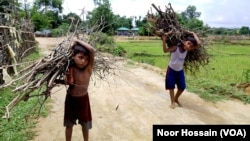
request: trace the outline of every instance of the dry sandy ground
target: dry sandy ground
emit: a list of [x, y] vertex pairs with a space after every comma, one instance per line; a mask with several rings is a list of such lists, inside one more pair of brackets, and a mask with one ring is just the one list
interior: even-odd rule
[[[152, 125], [157, 124], [250, 124], [250, 105], [245, 105], [237, 101], [225, 101], [214, 104], [216, 103], [207, 102], [200, 98], [195, 94], [185, 91], [179, 100], [184, 104], [182, 108], [178, 107], [174, 109], [169, 108], [170, 100], [168, 92], [164, 90], [164, 76], [153, 69], [145, 69], [145, 66], [141, 65], [128, 65], [126, 60], [119, 60], [119, 69], [114, 76], [110, 76], [104, 81], [95, 80], [91, 82], [89, 90], [93, 121], [93, 127], [90, 131], [90, 141], [152, 141]], [[53, 107], [49, 116], [45, 118], [40, 118], [36, 129], [37, 135], [33, 141], [64, 141], [63, 113], [64, 107], [65, 87], [63, 86], [53, 88], [51, 99], [53, 100]], [[58, 40], [53, 38], [36, 38], [40, 43], [40, 47], [44, 50], [55, 47], [55, 43], [58, 43]], [[74, 127], [72, 141], [82, 141], [81, 127], [78, 125]]]

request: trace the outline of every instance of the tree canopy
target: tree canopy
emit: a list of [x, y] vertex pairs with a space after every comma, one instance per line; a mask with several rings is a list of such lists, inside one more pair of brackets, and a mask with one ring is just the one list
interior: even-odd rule
[[[80, 16], [74, 13], [69, 13], [65, 15], [62, 14], [63, 10], [62, 3], [63, 5], [64, 0], [34, 0], [33, 6], [29, 6], [25, 0], [25, 5], [22, 14], [23, 18], [25, 15], [30, 18], [34, 24], [35, 30], [41, 30], [46, 28], [53, 29], [57, 28], [63, 24], [65, 25], [70, 23], [69, 17], [74, 17], [81, 20], [81, 26], [84, 26], [94, 31], [96, 29], [101, 29], [101, 31], [110, 35], [114, 35], [116, 30], [120, 27], [126, 27], [130, 29], [133, 28], [132, 21], [139, 29], [139, 35], [150, 35], [147, 30], [148, 26], [150, 26], [147, 22], [146, 17], [136, 16], [127, 17], [114, 14], [112, 10], [110, 0], [93, 0], [94, 5], [95, 3], [95, 8], [91, 11], [86, 14], [86, 20], [83, 21], [79, 18]], [[233, 30], [225, 28], [222, 29], [226, 31], [221, 32], [221, 28], [211, 28], [207, 25], [204, 25], [203, 21], [199, 19], [201, 14], [194, 5], [189, 5], [185, 10], [179, 13], [176, 13], [177, 18], [181, 25], [185, 27], [186, 29], [195, 31], [198, 30], [206, 30], [211, 29], [214, 31], [207, 31], [212, 34], [219, 34], [223, 34], [227, 33], [234, 34], [246, 34], [244, 35], [250, 34], [249, 27], [243, 26], [239, 29], [231, 31]], [[19, 8], [22, 9], [23, 7]]]

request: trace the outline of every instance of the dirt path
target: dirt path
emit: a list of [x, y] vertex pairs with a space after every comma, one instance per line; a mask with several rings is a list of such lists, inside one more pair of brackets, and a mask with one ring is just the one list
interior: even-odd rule
[[[185, 91], [179, 100], [184, 104], [182, 108], [178, 107], [174, 110], [169, 107], [170, 101], [168, 92], [164, 90], [164, 76], [151, 69], [144, 69], [145, 67], [138, 65], [128, 65], [124, 59], [119, 62], [119, 71], [117, 71], [117, 75], [108, 77], [106, 81], [99, 81], [91, 82], [89, 92], [90, 96], [93, 120], [93, 127], [90, 131], [90, 141], [148, 141], [152, 140], [152, 125], [155, 124], [250, 124], [250, 105], [245, 105], [237, 101], [228, 101], [220, 102], [215, 104], [210, 102], [204, 101], [195, 94]], [[64, 140], [63, 113], [65, 93], [65, 86], [61, 86], [53, 89], [51, 98], [53, 101], [53, 107], [51, 110], [51, 114], [46, 118], [40, 118], [36, 129], [37, 135], [34, 141], [60, 141]], [[53, 44], [53, 38], [36, 38], [40, 42], [40, 46], [45, 51], [55, 46], [51, 46], [48, 44]], [[78, 125], [74, 127], [72, 141], [82, 141], [82, 136], [80, 126]]]

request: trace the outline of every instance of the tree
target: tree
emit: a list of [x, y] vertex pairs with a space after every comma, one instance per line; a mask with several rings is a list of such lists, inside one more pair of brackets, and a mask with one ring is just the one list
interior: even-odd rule
[[185, 27], [189, 29], [195, 30], [199, 30], [203, 29], [203, 21], [200, 20], [195, 18], [193, 18], [189, 20], [185, 23]]
[[129, 28], [131, 25], [131, 19], [127, 18], [126, 16], [120, 17], [120, 15], [116, 15], [115, 14], [114, 19], [116, 22], [114, 24], [115, 29], [119, 28], [120, 27], [125, 27]]
[[[62, 19], [60, 15], [58, 14], [62, 13], [63, 8], [62, 7], [63, 0], [35, 0], [31, 11], [31, 18], [33, 23], [34, 23], [36, 31], [37, 30], [41, 30], [47, 28], [57, 28], [61, 23], [62, 25]], [[44, 19], [39, 19], [42, 18]]]
[[[87, 15], [87, 19], [89, 24], [92, 28], [92, 29], [95, 33], [95, 29], [96, 30], [109, 34], [109, 35], [114, 34], [115, 24], [113, 23], [117, 22], [115, 20], [115, 16], [112, 11], [111, 9], [111, 5], [109, 1], [110, 0], [103, 0], [103, 3], [98, 3], [98, 7], [93, 10], [93, 11], [88, 13]], [[95, 26], [99, 25], [98, 26], [98, 27]]]
[[150, 22], [149, 23], [146, 17], [145, 16], [141, 22], [141, 27], [140, 25], [141, 28], [139, 30], [139, 34], [143, 36], [152, 36], [152, 31], [151, 33], [152, 25]]
[[[63, 15], [63, 22], [66, 23], [71, 24], [71, 18], [74, 18], [75, 21], [77, 21], [81, 22], [82, 21], [81, 18], [76, 14], [71, 12], [66, 15]], [[75, 24], [76, 24], [76, 23], [75, 22]]]
[[200, 17], [201, 13], [202, 12], [196, 12], [196, 7], [194, 6], [188, 6], [186, 10], [185, 11], [180, 13], [181, 14], [177, 14], [177, 19], [180, 23], [182, 25], [186, 28], [190, 30], [204, 29], [203, 28], [203, 21], [202, 21], [198, 19]]
[[219, 35], [226, 35], [227, 31], [227, 29], [225, 28], [219, 27], [221, 28], [214, 28], [214, 30], [213, 28], [214, 34]]
[[58, 13], [62, 13], [63, 7], [62, 8], [63, 0], [35, 0], [34, 5], [35, 5], [40, 9], [46, 13], [47, 10], [51, 10]]
[[143, 23], [142, 22], [142, 17], [140, 16], [139, 15], [138, 20], [137, 18], [135, 22], [137, 27], [141, 27]]
[[250, 30], [249, 27], [245, 26], [242, 26], [239, 31], [239, 33], [244, 35], [249, 34], [250, 34]]
[[194, 19], [195, 17], [195, 19], [200, 17], [201, 13], [202, 12], [196, 12], [196, 7], [191, 5], [189, 6], [188, 6], [186, 10], [183, 12], [181, 12], [181, 15], [187, 20]]
[[35, 31], [40, 30], [42, 30], [46, 28], [52, 28], [51, 23], [52, 19], [51, 19], [47, 16], [46, 15], [41, 13], [42, 12], [38, 12], [38, 7], [34, 5], [32, 9], [31, 10], [31, 21], [32, 21], [34, 25], [34, 29]]

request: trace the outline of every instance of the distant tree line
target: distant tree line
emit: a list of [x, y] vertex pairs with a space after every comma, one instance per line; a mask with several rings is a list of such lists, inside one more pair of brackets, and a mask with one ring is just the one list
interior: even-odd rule
[[[133, 28], [132, 22], [134, 21], [136, 25], [139, 29], [138, 34], [144, 36], [150, 36], [149, 25], [146, 18], [147, 13], [145, 13], [145, 17], [138, 16], [127, 17], [114, 14], [112, 10], [110, 0], [93, 0], [95, 7], [92, 11], [86, 13], [83, 8], [82, 15], [78, 15], [74, 13], [62, 14], [63, 10], [62, 3], [63, 5], [63, 0], [34, 0], [34, 3], [26, 3], [26, 0], [20, 7], [20, 16], [24, 18], [30, 18], [34, 24], [35, 30], [51, 29], [56, 34], [66, 32], [72, 20], [72, 17], [74, 17], [75, 21], [80, 21], [79, 28], [80, 29], [86, 32], [96, 32], [90, 30], [98, 30], [91, 28], [94, 26], [99, 25], [98, 31], [100, 31], [109, 35], [116, 35], [116, 29], [121, 27]], [[193, 5], [189, 5], [186, 10], [180, 13], [176, 13], [176, 17], [182, 26], [189, 30], [198, 31], [196, 30], [201, 30], [208, 34], [223, 35], [249, 35], [250, 31], [249, 27], [243, 26], [240, 28], [231, 29], [229, 28], [212, 28], [207, 25], [204, 25], [203, 21], [199, 19], [201, 12], [197, 12], [197, 8]]]

